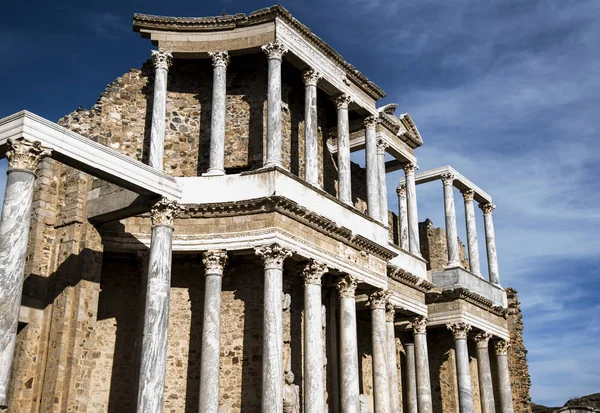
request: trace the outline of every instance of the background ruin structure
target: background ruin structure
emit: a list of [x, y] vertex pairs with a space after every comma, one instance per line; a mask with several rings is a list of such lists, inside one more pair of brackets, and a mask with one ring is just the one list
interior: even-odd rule
[[[502, 288], [495, 247], [491, 196], [450, 166], [418, 172], [416, 151], [424, 143], [412, 118], [406, 113], [395, 115], [398, 104], [376, 105], [385, 93], [279, 5], [250, 14], [201, 18], [181, 18], [134, 15], [133, 29], [157, 46], [152, 59], [109, 84], [92, 110], [79, 109], [54, 123], [24, 111], [0, 120], [0, 155], [9, 159], [8, 185], [0, 225], [0, 399], [10, 412], [255, 412], [358, 413], [364, 404], [377, 413], [407, 412], [522, 413], [531, 412], [521, 317], [515, 290]], [[445, 230], [435, 229], [429, 220], [419, 226], [417, 185], [437, 180], [444, 194]], [[385, 173], [402, 169], [406, 175], [398, 185], [399, 211], [389, 212]], [[454, 189], [462, 191], [467, 229], [466, 251], [458, 239]], [[475, 219], [484, 219], [488, 269], [479, 260]], [[365, 169], [351, 162], [350, 153], [365, 150]], [[300, 403], [282, 402], [298, 388]], [[284, 383], [284, 373], [294, 373], [294, 386]]]

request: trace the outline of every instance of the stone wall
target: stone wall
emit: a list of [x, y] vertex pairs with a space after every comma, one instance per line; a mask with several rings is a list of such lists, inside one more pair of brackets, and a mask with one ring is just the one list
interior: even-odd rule
[[527, 350], [524, 343], [522, 334], [524, 326], [517, 291], [511, 288], [506, 288], [509, 309], [508, 316], [508, 326], [510, 334], [510, 340], [511, 346], [508, 355], [509, 369], [511, 377], [511, 385], [512, 389], [515, 413], [531, 413], [531, 401], [530, 392], [531, 382], [528, 369], [527, 356]]
[[[428, 261], [427, 270], [433, 272], [442, 271], [448, 262], [448, 258], [446, 234], [445, 229], [438, 227], [437, 229], [433, 224], [431, 220], [427, 219], [419, 224], [419, 229], [420, 245], [422, 256]], [[459, 253], [459, 257], [461, 264], [465, 269], [469, 270], [469, 264], [466, 256], [464, 244], [458, 238]]]

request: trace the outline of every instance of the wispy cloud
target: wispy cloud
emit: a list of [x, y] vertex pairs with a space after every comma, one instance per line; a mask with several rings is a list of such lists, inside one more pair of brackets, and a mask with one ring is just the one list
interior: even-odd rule
[[94, 32], [97, 37], [113, 40], [122, 38], [124, 34], [130, 31], [130, 22], [121, 15], [114, 14], [109, 12], [85, 12], [85, 18], [89, 23], [89, 28]]

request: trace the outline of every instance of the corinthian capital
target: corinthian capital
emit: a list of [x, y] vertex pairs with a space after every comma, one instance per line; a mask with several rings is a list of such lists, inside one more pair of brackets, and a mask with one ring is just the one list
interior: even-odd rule
[[386, 322], [393, 322], [395, 317], [395, 307], [388, 301], [385, 308], [386, 310]]
[[152, 50], [152, 59], [156, 70], [157, 69], [163, 69], [168, 70], [172, 63], [172, 53], [162, 50]]
[[402, 184], [398, 186], [396, 190], [398, 196], [401, 197], [406, 197], [406, 185], [404, 184]]
[[9, 169], [18, 169], [27, 170], [36, 173], [40, 162], [44, 157], [51, 155], [51, 150], [42, 147], [40, 141], [31, 142], [22, 138], [18, 138], [16, 139], [8, 139], [8, 149], [6, 153], [9, 163]]
[[414, 174], [415, 171], [419, 169], [418, 165], [414, 163], [409, 163], [405, 165], [403, 169], [404, 169], [406, 175], [413, 174]]
[[203, 262], [207, 275], [209, 274], [213, 275], [217, 274], [222, 275], [227, 259], [227, 252], [224, 250], [208, 250], [203, 253]]
[[390, 295], [387, 290], [380, 289], [375, 291], [369, 295], [369, 299], [368, 304], [371, 309], [385, 309]]
[[417, 316], [412, 319], [411, 323], [413, 330], [413, 334], [426, 334], [427, 321], [426, 317], [422, 316]]
[[152, 226], [162, 225], [173, 226], [175, 217], [181, 208], [175, 201], [169, 200], [167, 198], [163, 198], [155, 204], [153, 206], [151, 209], [151, 216]]
[[477, 333], [473, 338], [476, 343], [477, 348], [483, 348], [487, 349], [488, 347], [489, 341], [492, 336], [492, 335], [484, 331]]
[[281, 60], [283, 55], [287, 52], [287, 48], [278, 40], [274, 41], [266, 44], [261, 47], [266, 54], [269, 59], [276, 59]]
[[452, 323], [447, 325], [448, 330], [452, 331], [455, 340], [461, 339], [465, 339], [466, 341], [468, 334], [472, 327], [468, 324], [463, 322], [459, 322], [457, 323]]
[[217, 51], [215, 52], [210, 52], [208, 53], [209, 55], [212, 59], [212, 63], [213, 67], [221, 66], [225, 67], [229, 64], [230, 58], [227, 51]]
[[337, 109], [348, 109], [349, 104], [352, 100], [350, 96], [346, 94], [341, 94], [335, 98], [335, 102]]
[[491, 214], [494, 209], [496, 208], [495, 204], [491, 203], [488, 203], [484, 204], [480, 204], [479, 207], [482, 210], [484, 214]]
[[379, 116], [372, 115], [365, 118], [363, 124], [364, 122], [364, 126], [368, 129], [371, 128], [375, 128], [381, 121], [379, 117]]
[[304, 281], [305, 286], [312, 284], [317, 285], [321, 285], [321, 280], [323, 275], [328, 272], [328, 268], [326, 264], [323, 264], [311, 259], [302, 272], [302, 276]]
[[318, 82], [318, 81], [321, 77], [320, 73], [313, 69], [307, 69], [302, 74], [305, 85], [306, 86], [316, 86]]
[[347, 275], [344, 277], [340, 278], [336, 284], [336, 288], [337, 288], [341, 298], [354, 298], [357, 286], [356, 278], [351, 275]]
[[386, 142], [381, 139], [380, 138], [377, 142], [376, 146], [377, 148], [377, 154], [380, 155], [384, 155], [386, 150], [389, 146]]
[[256, 255], [262, 258], [266, 268], [275, 268], [282, 269], [285, 259], [289, 257], [293, 254], [293, 251], [283, 248], [279, 243], [275, 243], [266, 246], [256, 247], [255, 250]]
[[511, 345], [508, 341], [502, 340], [495, 342], [494, 347], [496, 356], [497, 355], [507, 355], [508, 350]]
[[470, 189], [462, 191], [462, 194], [465, 202], [472, 201], [474, 200], [474, 191]]
[[451, 173], [446, 173], [441, 175], [441, 179], [444, 186], [452, 186], [455, 179], [455, 175]]

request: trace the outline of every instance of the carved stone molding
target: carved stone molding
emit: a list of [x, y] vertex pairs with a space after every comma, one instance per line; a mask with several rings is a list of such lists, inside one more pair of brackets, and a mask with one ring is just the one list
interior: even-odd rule
[[374, 291], [370, 294], [368, 300], [368, 304], [371, 309], [381, 309], [386, 310], [386, 305], [390, 296], [389, 291], [382, 289]]
[[465, 190], [462, 192], [463, 198], [465, 202], [474, 200], [474, 196], [475, 192], [473, 190], [469, 189], [470, 190]]
[[277, 40], [274, 41], [266, 44], [261, 47], [266, 54], [269, 59], [276, 59], [281, 60], [283, 56], [287, 51], [287, 49], [284, 44]]
[[213, 67], [222, 66], [226, 67], [229, 63], [230, 59], [230, 57], [227, 51], [217, 51], [215, 52], [210, 52], [208, 53], [209, 55], [212, 59], [212, 63]]
[[426, 334], [427, 320], [428, 319], [424, 316], [417, 316], [412, 319], [411, 323], [413, 330], [413, 334]]
[[316, 86], [318, 82], [321, 77], [320, 73], [314, 69], [307, 69], [302, 74], [305, 86]]
[[415, 163], [407, 163], [403, 168], [406, 175], [414, 174], [419, 168], [417, 164]]
[[270, 245], [255, 247], [255, 251], [256, 255], [263, 259], [266, 268], [275, 268], [282, 269], [285, 259], [293, 255], [293, 251], [283, 248], [279, 243], [274, 243]]
[[381, 123], [381, 120], [379, 116], [376, 116], [372, 115], [365, 118], [363, 123], [364, 125], [367, 129], [372, 128], [376, 128], [377, 125]]
[[8, 149], [5, 153], [9, 163], [8, 169], [18, 169], [27, 170], [36, 173], [40, 162], [44, 157], [51, 155], [51, 150], [42, 147], [40, 141], [31, 142], [22, 138], [18, 138], [16, 139], [8, 139]]
[[491, 203], [488, 203], [484, 204], [480, 204], [479, 207], [482, 210], [484, 214], [491, 214], [494, 209], [496, 208], [495, 204]]
[[387, 302], [386, 305], [385, 310], [386, 308], [386, 322], [394, 322], [395, 314], [395, 307], [389, 302]]
[[340, 278], [336, 283], [336, 287], [339, 293], [341, 298], [355, 298], [355, 294], [357, 286], [357, 280], [354, 276], [350, 275], [345, 276]]
[[473, 336], [473, 339], [476, 343], [477, 348], [483, 348], [487, 349], [489, 344], [489, 341], [492, 337], [492, 335], [484, 331], [482, 331]]
[[163, 69], [168, 70], [172, 63], [172, 53], [162, 50], [152, 50], [152, 58], [154, 65], [155, 69]]
[[508, 350], [511, 345], [508, 341], [502, 340], [498, 341], [497, 340], [494, 344], [495, 354], [498, 355], [507, 355]]
[[377, 145], [377, 154], [380, 155], [384, 155], [386, 150], [389, 146], [386, 142], [380, 139], [377, 142], [376, 147]]
[[350, 96], [346, 94], [338, 95], [335, 99], [336, 108], [339, 110], [340, 109], [348, 109], [349, 104], [352, 100], [351, 96]]
[[173, 226], [175, 218], [181, 209], [181, 208], [175, 201], [169, 200], [167, 198], [163, 198], [152, 206], [150, 214], [151, 216], [152, 226], [162, 225]]
[[428, 292], [433, 289], [435, 285], [427, 280], [419, 277], [400, 268], [395, 269], [394, 267], [388, 265], [388, 277], [403, 284], [416, 289], [422, 292]]
[[447, 326], [448, 330], [452, 331], [454, 339], [457, 340], [462, 339], [466, 340], [468, 334], [472, 327], [468, 324], [463, 322], [457, 322], [459, 323], [455, 323], [447, 324]]
[[401, 184], [401, 185], [397, 187], [396, 191], [398, 196], [401, 197], [406, 197], [406, 186], [405, 184]]
[[444, 186], [451, 186], [456, 178], [454, 174], [450, 173], [446, 173], [441, 175], [441, 179]]
[[202, 260], [205, 267], [206, 273], [212, 275], [218, 274], [222, 275], [224, 270], [225, 265], [227, 261], [227, 252], [224, 250], [208, 250], [203, 253], [203, 258]]
[[304, 281], [305, 286], [310, 284], [317, 285], [321, 285], [321, 280], [324, 274], [328, 272], [328, 268], [326, 264], [320, 263], [312, 259], [305, 267], [302, 272], [302, 276]]

